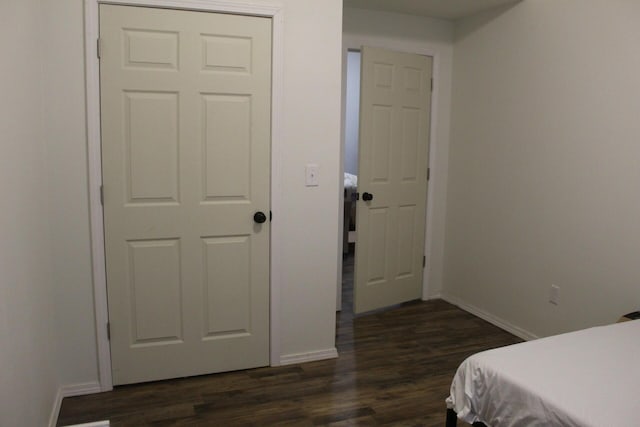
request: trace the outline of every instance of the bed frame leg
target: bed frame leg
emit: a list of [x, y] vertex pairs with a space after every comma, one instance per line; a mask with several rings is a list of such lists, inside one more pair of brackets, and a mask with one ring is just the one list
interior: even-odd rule
[[457, 416], [456, 412], [452, 409], [448, 408], [447, 410], [446, 417], [446, 422], [445, 427], [456, 427], [457, 425]]

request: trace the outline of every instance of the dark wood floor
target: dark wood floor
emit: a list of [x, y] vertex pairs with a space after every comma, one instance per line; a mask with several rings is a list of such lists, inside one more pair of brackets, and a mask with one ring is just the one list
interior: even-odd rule
[[221, 426], [245, 425], [262, 426], [314, 426], [318, 425], [347, 426], [357, 425], [444, 426], [445, 402], [451, 380], [459, 363], [468, 356], [478, 351], [519, 342], [517, 338], [443, 301], [414, 302], [355, 318], [351, 309], [353, 264], [350, 256], [346, 261], [342, 312], [338, 316], [336, 341], [340, 356], [336, 359], [281, 367], [259, 369], [118, 387], [111, 392], [64, 399], [57, 425], [64, 425], [111, 419], [111, 426], [172, 426], [176, 425]]

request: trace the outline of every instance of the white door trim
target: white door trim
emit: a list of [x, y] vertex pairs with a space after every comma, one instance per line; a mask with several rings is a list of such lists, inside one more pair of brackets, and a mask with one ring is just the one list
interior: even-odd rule
[[[436, 160], [437, 110], [439, 95], [440, 67], [439, 51], [422, 46], [417, 43], [413, 44], [373, 37], [364, 37], [343, 35], [342, 106], [342, 121], [340, 159], [340, 174], [339, 212], [343, 212], [344, 196], [344, 181], [343, 177], [344, 169], [345, 129], [346, 95], [347, 55], [349, 50], [360, 50], [362, 46], [368, 46], [382, 48], [407, 53], [428, 56], [433, 58], [433, 66], [432, 75], [434, 84], [431, 99], [430, 117], [429, 158], [430, 178], [428, 184], [425, 237], [425, 247], [426, 265], [423, 271], [422, 300], [428, 300], [429, 272], [431, 264], [430, 259], [432, 244], [432, 225], [434, 213], [434, 189], [438, 187], [435, 184], [438, 177]], [[338, 265], [337, 292], [337, 310], [341, 309], [342, 267], [342, 263], [340, 258]], [[342, 257], [342, 223], [343, 219], [341, 214], [339, 225], [340, 229], [339, 236], [339, 256]]]
[[270, 358], [272, 366], [280, 364], [280, 299], [282, 236], [283, 228], [279, 226], [277, 210], [282, 204], [280, 167], [284, 162], [282, 144], [283, 102], [283, 53], [284, 15], [283, 6], [278, 3], [260, 3], [240, 0], [84, 0], [85, 37], [86, 109], [87, 131], [91, 246], [96, 336], [100, 390], [107, 391], [113, 389], [110, 348], [107, 333], [108, 320], [103, 221], [103, 214], [100, 188], [102, 184], [100, 116], [99, 62], [97, 55], [97, 40], [99, 36], [99, 4], [103, 3], [133, 6], [142, 6], [239, 14], [268, 17], [272, 19], [272, 101], [271, 144], [271, 210], [276, 212], [271, 225], [270, 271]]

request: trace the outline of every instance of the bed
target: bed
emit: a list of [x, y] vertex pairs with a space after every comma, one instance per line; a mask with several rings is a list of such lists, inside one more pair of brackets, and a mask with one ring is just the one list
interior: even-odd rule
[[344, 205], [343, 253], [348, 253], [349, 249], [349, 233], [350, 229], [355, 227], [355, 205], [357, 194], [357, 176], [349, 173], [344, 172]]
[[458, 418], [474, 425], [485, 425], [490, 427], [513, 426], [563, 426], [598, 427], [639, 425], [640, 399], [636, 394], [640, 385], [640, 319], [545, 338], [478, 353], [466, 359], [459, 367], [452, 382], [450, 395], [447, 399], [447, 427], [456, 426]]

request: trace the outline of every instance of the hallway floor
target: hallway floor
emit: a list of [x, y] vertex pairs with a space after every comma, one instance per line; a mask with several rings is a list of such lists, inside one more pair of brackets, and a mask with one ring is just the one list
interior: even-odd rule
[[226, 426], [244, 425], [265, 426], [336, 426], [367, 425], [444, 426], [445, 402], [451, 380], [458, 365], [468, 356], [479, 351], [519, 342], [517, 338], [484, 321], [441, 300], [411, 302], [392, 309], [355, 317], [351, 311], [353, 259], [350, 255], [345, 261], [345, 275], [343, 289], [343, 310], [338, 314], [336, 343], [340, 356], [336, 359], [278, 367], [272, 367], [118, 387], [111, 392], [64, 399], [58, 425], [65, 425], [110, 419], [112, 426]]

